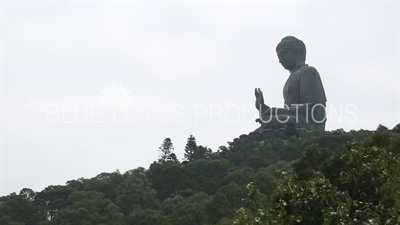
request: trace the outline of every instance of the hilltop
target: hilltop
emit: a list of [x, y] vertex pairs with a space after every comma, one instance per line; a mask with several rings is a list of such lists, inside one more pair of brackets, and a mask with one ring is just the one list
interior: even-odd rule
[[309, 132], [301, 136], [289, 132], [286, 140], [273, 138], [260, 142], [237, 139], [214, 151], [196, 143], [195, 137], [189, 136], [185, 150], [184, 161], [180, 162], [174, 152], [172, 140], [167, 137], [162, 143], [159, 150], [160, 156], [147, 169], [141, 167], [124, 172], [102, 173], [92, 178], [83, 178], [67, 181], [65, 185], [50, 185], [38, 193], [26, 187], [20, 191], [0, 198], [0, 225], [47, 225], [60, 224], [71, 225], [102, 224], [107, 225], [229, 225], [234, 223], [241, 224], [359, 224], [397, 224], [400, 213], [400, 124], [390, 130], [381, 125], [374, 131], [363, 130], [346, 132], [339, 130], [324, 132]]

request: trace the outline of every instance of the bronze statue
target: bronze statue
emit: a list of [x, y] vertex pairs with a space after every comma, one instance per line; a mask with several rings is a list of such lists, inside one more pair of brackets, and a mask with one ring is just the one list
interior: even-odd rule
[[255, 120], [261, 124], [259, 128], [249, 134], [250, 139], [257, 140], [261, 140], [271, 136], [271, 133], [282, 133], [287, 124], [293, 123], [297, 129], [321, 131], [325, 131], [326, 113], [325, 109], [326, 105], [326, 97], [320, 76], [315, 68], [305, 64], [306, 54], [306, 48], [304, 43], [300, 40], [292, 36], [288, 36], [283, 38], [276, 48], [277, 55], [280, 63], [285, 69], [289, 70], [290, 75], [285, 84], [283, 90], [284, 104], [284, 108], [272, 108], [265, 105], [262, 91], [258, 88], [255, 89], [256, 102], [255, 100], [256, 107], [259, 111], [260, 118]]

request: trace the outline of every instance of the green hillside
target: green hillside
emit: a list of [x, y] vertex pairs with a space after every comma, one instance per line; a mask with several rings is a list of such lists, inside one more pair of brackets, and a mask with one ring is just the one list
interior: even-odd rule
[[125, 172], [102, 173], [90, 179], [83, 178], [67, 181], [65, 185], [52, 185], [39, 192], [26, 188], [20, 191], [0, 198], [0, 225], [178, 225], [223, 225], [278, 224], [283, 225], [300, 224], [304, 225], [369, 224], [400, 224], [400, 124], [391, 130], [381, 125], [374, 131], [363, 130], [346, 132], [339, 130], [328, 132], [310, 132], [300, 136], [288, 131], [292, 136], [285, 140], [273, 138], [260, 143], [247, 140], [236, 140], [214, 151], [206, 147], [197, 144], [194, 136], [189, 137], [185, 148], [184, 161], [179, 161], [179, 157], [174, 154], [172, 140], [167, 138], [162, 142], [159, 150], [160, 156], [147, 168], [138, 168]]

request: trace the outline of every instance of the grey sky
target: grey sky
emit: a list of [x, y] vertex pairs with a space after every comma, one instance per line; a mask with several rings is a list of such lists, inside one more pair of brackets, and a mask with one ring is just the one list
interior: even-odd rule
[[[257, 128], [254, 104], [254, 87], [263, 89], [266, 104], [276, 106], [283, 103], [282, 89], [288, 75], [278, 62], [275, 51], [276, 44], [285, 36], [292, 35], [304, 41], [307, 47], [307, 63], [317, 68], [322, 78], [328, 101], [328, 118], [327, 129], [375, 129], [379, 123], [391, 127], [400, 122], [399, 73], [399, 7], [397, 2], [311, 2], [305, 3], [275, 2], [144, 2], [83, 2], [2, 2], [2, 160], [1, 195], [17, 192], [26, 187], [39, 191], [49, 185], [63, 184], [67, 181], [81, 177], [90, 178], [102, 172], [124, 171], [141, 166], [147, 168], [158, 156], [157, 150], [164, 138], [171, 137], [176, 153], [181, 160], [188, 135], [195, 135], [198, 144], [208, 146], [214, 151], [234, 138]], [[105, 99], [113, 91], [126, 93], [121, 104], [114, 102], [107, 107]]]

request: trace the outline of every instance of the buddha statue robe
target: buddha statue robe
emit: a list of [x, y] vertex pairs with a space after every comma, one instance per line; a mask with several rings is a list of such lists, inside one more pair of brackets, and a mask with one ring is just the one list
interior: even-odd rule
[[261, 120], [261, 127], [256, 130], [256, 132], [261, 132], [266, 129], [277, 129], [284, 128], [285, 123], [295, 123], [297, 128], [302, 128], [306, 130], [325, 131], [326, 115], [326, 97], [322, 82], [319, 74], [315, 68], [307, 65], [304, 65], [291, 73], [284, 86], [283, 90], [284, 104], [284, 108], [269, 108], [264, 105], [260, 118]]

